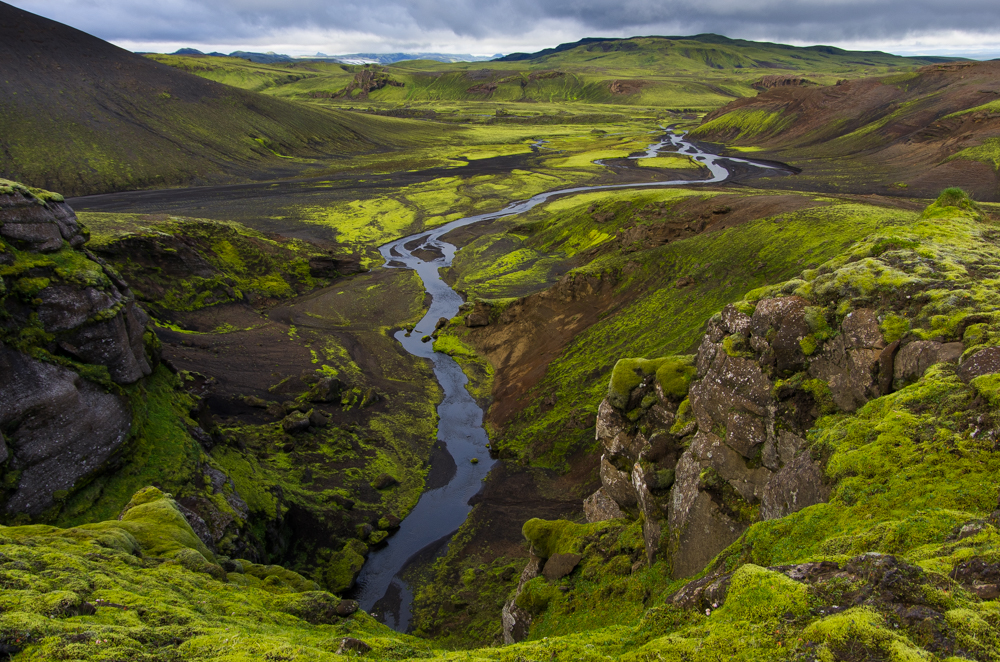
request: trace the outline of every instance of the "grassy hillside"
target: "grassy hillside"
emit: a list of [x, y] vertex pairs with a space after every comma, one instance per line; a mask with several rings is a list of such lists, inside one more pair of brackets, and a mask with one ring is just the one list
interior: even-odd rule
[[937, 64], [908, 73], [851, 81], [824, 88], [775, 88], [755, 98], [736, 101], [710, 114], [692, 134], [695, 138], [755, 149], [753, 156], [786, 161], [803, 169], [802, 175], [781, 185], [831, 191], [842, 190], [903, 195], [930, 196], [944, 185], [961, 185], [982, 200], [1000, 200], [998, 141], [1000, 137], [1000, 116], [995, 90], [1000, 80], [1000, 63], [994, 62]]
[[79, 31], [0, 2], [0, 58], [14, 66], [6, 67], [0, 82], [0, 175], [73, 195], [156, 186], [211, 182], [236, 177], [260, 177], [263, 171], [294, 167], [298, 160], [376, 150], [405, 136], [407, 127], [388, 119], [373, 125], [355, 117], [289, 103], [199, 78], [125, 51]]
[[[811, 83], [831, 84], [840, 79], [860, 77], [928, 64], [937, 58], [905, 58], [877, 52], [851, 52], [829, 47], [799, 47], [729, 39], [712, 34], [692, 37], [643, 37], [628, 39], [586, 40], [533, 54], [519, 54], [487, 63], [463, 63], [445, 64], [429, 61], [407, 61], [384, 67], [370, 67], [304, 63], [261, 65], [225, 58], [154, 55], [153, 59], [214, 80], [278, 96], [305, 99], [331, 99], [331, 103], [422, 104], [460, 101], [576, 103], [656, 106], [676, 110], [707, 111], [736, 98], [754, 96], [760, 79], [766, 75], [805, 77]], [[365, 90], [362, 86], [350, 87], [354, 76], [364, 76], [366, 71], [378, 71], [385, 79], [378, 88]]]

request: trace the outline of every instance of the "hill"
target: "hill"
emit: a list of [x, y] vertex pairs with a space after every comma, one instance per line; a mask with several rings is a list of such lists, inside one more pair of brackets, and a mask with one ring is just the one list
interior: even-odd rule
[[811, 88], [778, 87], [751, 99], [737, 100], [705, 117], [703, 124], [691, 133], [699, 139], [753, 148], [755, 157], [780, 159], [803, 169], [801, 176], [783, 181], [780, 185], [821, 190], [928, 196], [946, 185], [960, 185], [982, 200], [1000, 200], [1000, 102], [996, 96], [1000, 80], [1000, 61], [935, 64], [904, 74], [842, 82], [834, 86]]
[[346, 118], [334, 112], [297, 105], [204, 80], [121, 49], [85, 33], [0, 2], [0, 61], [11, 64], [0, 78], [0, 175], [73, 195], [245, 177], [262, 170], [285, 167], [294, 162], [287, 157], [314, 157], [374, 150], [380, 146], [354, 118]]
[[454, 102], [590, 103], [651, 106], [680, 111], [711, 111], [737, 98], [755, 96], [760, 88], [794, 79], [795, 84], [832, 84], [843, 78], [858, 78], [936, 63], [941, 58], [906, 58], [878, 52], [852, 52], [825, 46], [803, 47], [730, 39], [716, 35], [699, 35], [692, 37], [639, 37], [628, 39], [587, 39], [531, 54], [515, 54], [486, 63], [443, 63], [424, 60], [389, 63], [377, 70], [394, 83], [358, 92], [348, 88], [353, 76], [366, 76], [372, 67], [276, 63], [259, 67], [251, 63], [175, 56], [150, 56], [158, 60], [218, 81], [289, 98], [330, 99], [330, 103], [354, 103], [360, 100], [391, 105]]

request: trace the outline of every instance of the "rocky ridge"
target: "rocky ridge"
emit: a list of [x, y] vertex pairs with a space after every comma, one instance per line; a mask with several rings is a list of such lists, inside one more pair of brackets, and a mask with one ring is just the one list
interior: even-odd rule
[[7, 517], [21, 513], [37, 517], [98, 470], [126, 443], [132, 427], [132, 407], [122, 387], [134, 384], [150, 374], [158, 360], [158, 343], [147, 327], [149, 319], [118, 272], [85, 250], [88, 235], [61, 196], [0, 180], [0, 309], [0, 424], [0, 466], [4, 466], [4, 511]]

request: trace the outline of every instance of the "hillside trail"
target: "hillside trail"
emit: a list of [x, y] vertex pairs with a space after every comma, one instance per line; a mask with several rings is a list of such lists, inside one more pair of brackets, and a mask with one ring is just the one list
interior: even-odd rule
[[702, 185], [720, 183], [730, 178], [730, 171], [721, 163], [727, 161], [765, 169], [786, 170], [780, 166], [712, 154], [685, 140], [685, 134], [668, 132], [662, 140], [649, 146], [645, 156], [655, 156], [662, 150], [672, 148], [672, 153], [690, 156], [708, 169], [711, 177], [701, 180], [674, 180], [638, 183], [584, 186], [548, 191], [509, 205], [501, 211], [465, 217], [385, 244], [378, 249], [386, 261], [384, 268], [412, 269], [419, 275], [432, 301], [426, 314], [409, 334], [403, 329], [394, 336], [407, 352], [429, 360], [445, 395], [438, 409], [439, 420], [437, 438], [455, 460], [456, 470], [448, 484], [424, 492], [417, 504], [385, 546], [371, 553], [360, 574], [353, 595], [363, 609], [394, 629], [404, 632], [410, 628], [412, 592], [399, 573], [428, 546], [441, 547], [441, 541], [453, 535], [465, 520], [472, 508], [469, 502], [476, 494], [496, 460], [490, 457], [488, 436], [482, 426], [483, 412], [464, 387], [468, 380], [457, 363], [449, 356], [433, 350], [432, 343], [423, 339], [433, 334], [440, 319], [452, 319], [464, 301], [441, 277], [439, 269], [450, 266], [457, 251], [456, 247], [441, 238], [449, 232], [464, 226], [521, 214], [556, 197], [603, 190]]

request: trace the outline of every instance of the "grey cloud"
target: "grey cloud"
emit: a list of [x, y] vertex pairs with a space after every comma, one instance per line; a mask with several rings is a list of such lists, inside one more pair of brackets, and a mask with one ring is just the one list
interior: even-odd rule
[[219, 0], [209, 3], [202, 0], [89, 0], [12, 0], [15, 5], [47, 16], [111, 40], [148, 41], [227, 42], [254, 40], [289, 29], [328, 30], [379, 35], [387, 42], [419, 42], [423, 33], [451, 34], [463, 41], [517, 36], [542, 25], [560, 24], [560, 32], [589, 36], [718, 33], [733, 37], [819, 43], [858, 40], [899, 39], [907, 36], [953, 30], [996, 35], [1000, 30], [1000, 15], [993, 0], [953, 0], [943, 12], [940, 0], [833, 0], [805, 0], [748, 2], [744, 0], [440, 0]]

